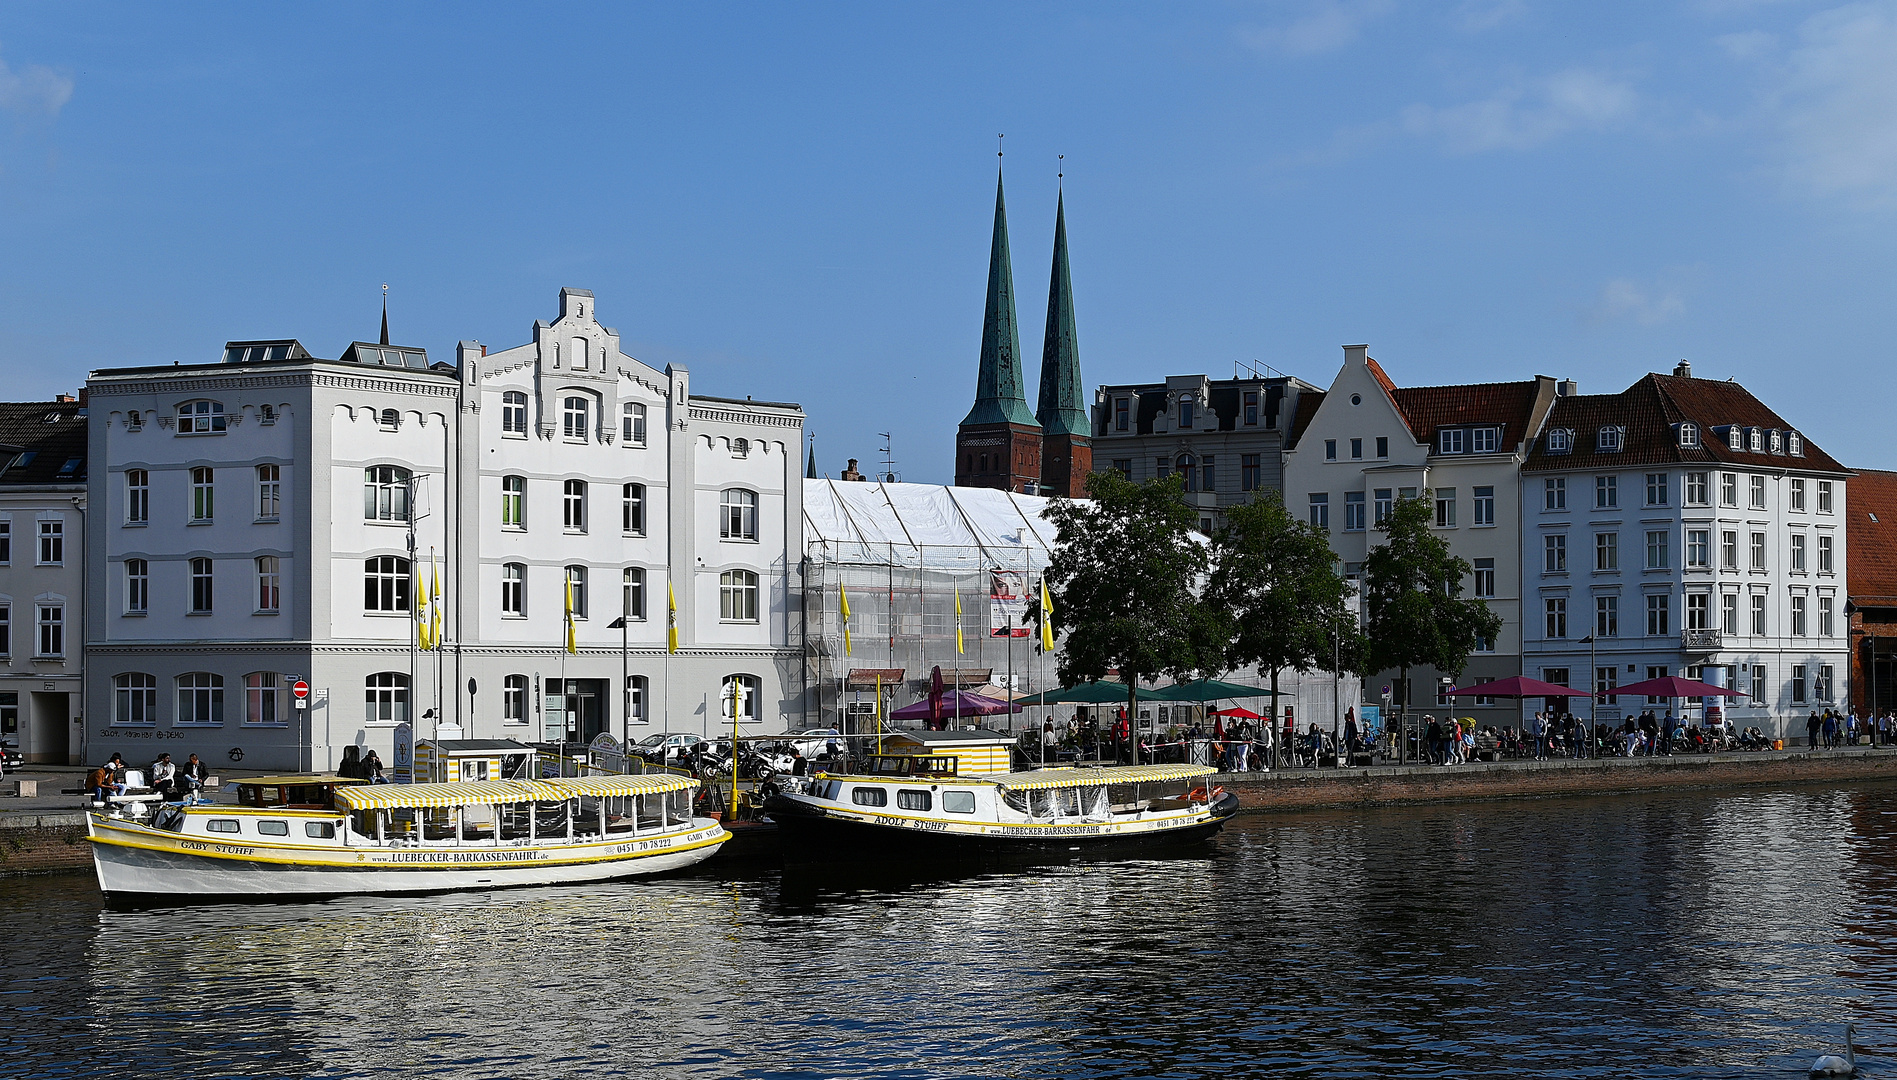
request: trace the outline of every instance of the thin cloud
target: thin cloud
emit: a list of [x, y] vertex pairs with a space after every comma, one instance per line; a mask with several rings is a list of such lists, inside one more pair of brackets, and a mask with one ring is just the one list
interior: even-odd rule
[[1312, 55], [1335, 51], [1356, 41], [1366, 26], [1388, 13], [1394, 6], [1393, 0], [1321, 0], [1306, 15], [1282, 26], [1242, 29], [1238, 31], [1239, 40], [1257, 51], [1297, 55]]
[[1639, 106], [1639, 95], [1629, 80], [1603, 71], [1575, 68], [1547, 77], [1506, 86], [1485, 99], [1447, 107], [1412, 105], [1401, 113], [1402, 126], [1411, 136], [1439, 138], [1450, 152], [1459, 153], [1532, 149], [1570, 132], [1608, 130], [1632, 118]]
[[0, 60], [0, 110], [30, 117], [55, 117], [72, 96], [75, 84], [71, 78], [43, 65], [29, 65], [16, 72]]
[[1685, 312], [1685, 304], [1677, 289], [1644, 285], [1630, 278], [1617, 278], [1606, 282], [1589, 314], [1591, 322], [1602, 323], [1631, 319], [1643, 326], [1659, 325]]
[[1520, 19], [1527, 13], [1528, 8], [1525, 0], [1461, 0], [1454, 11], [1454, 19], [1458, 28], [1465, 32], [1476, 33], [1487, 31]]
[[1890, 58], [1897, 55], [1897, 3], [1854, 3], [1812, 16], [1799, 29], [1797, 40], [1782, 61], [1767, 68], [1775, 83], [1767, 97], [1767, 112], [1780, 128], [1787, 175], [1796, 184], [1821, 194], [1879, 206], [1897, 205], [1897, 67]]

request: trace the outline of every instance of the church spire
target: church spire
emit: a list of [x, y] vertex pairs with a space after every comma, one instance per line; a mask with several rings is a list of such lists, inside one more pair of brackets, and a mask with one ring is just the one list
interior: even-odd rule
[[819, 478], [814, 452], [814, 439], [810, 444], [808, 453], [806, 471], [805, 475], [807, 479], [815, 479]]
[[1064, 195], [1057, 197], [1057, 217], [1039, 393], [1036, 417], [1047, 434], [1091, 435], [1091, 423], [1084, 403], [1078, 355], [1067, 242], [1064, 221]]
[[383, 306], [380, 339], [380, 344], [386, 346], [390, 344], [387, 302], [388, 287], [385, 282], [382, 287], [383, 295]]
[[996, 205], [976, 399], [970, 412], [962, 422], [962, 426], [1009, 423], [1038, 427], [1025, 401], [1002, 179], [998, 171]]

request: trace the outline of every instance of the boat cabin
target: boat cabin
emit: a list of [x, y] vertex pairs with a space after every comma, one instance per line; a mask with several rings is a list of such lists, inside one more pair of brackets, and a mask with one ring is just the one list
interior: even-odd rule
[[513, 740], [498, 739], [422, 740], [415, 747], [417, 780], [450, 783], [532, 779], [536, 777], [536, 748]]
[[365, 780], [329, 775], [303, 775], [299, 776], [269, 776], [246, 778], [234, 781], [238, 805], [253, 808], [274, 808], [329, 811], [335, 808], [334, 790], [339, 786], [363, 784]]
[[1015, 736], [985, 729], [935, 731], [922, 730], [893, 732], [883, 739], [883, 748], [886, 753], [955, 757], [957, 764], [957, 774], [963, 776], [1007, 773], [1012, 767], [1011, 755], [1017, 740]]
[[863, 775], [899, 777], [927, 777], [938, 778], [953, 777], [957, 775], [959, 760], [955, 755], [884, 754], [868, 756], [862, 771]]

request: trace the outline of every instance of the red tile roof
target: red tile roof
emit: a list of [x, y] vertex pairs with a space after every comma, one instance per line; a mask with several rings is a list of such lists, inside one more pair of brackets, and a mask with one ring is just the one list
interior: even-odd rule
[[[1731, 451], [1720, 436], [1729, 424], [1788, 432], [1796, 430], [1738, 383], [1650, 373], [1619, 394], [1575, 395], [1559, 399], [1542, 427], [1542, 434], [1523, 466], [1524, 472], [1684, 463], [1720, 463], [1847, 475], [1851, 472], [1803, 435], [1802, 455], [1769, 452], [1769, 441], [1761, 452]], [[1622, 450], [1617, 452], [1596, 450], [1598, 430], [1607, 426], [1626, 427]], [[1546, 433], [1560, 428], [1573, 431], [1571, 452], [1549, 454]], [[1675, 425], [1687, 420], [1699, 425], [1698, 446], [1680, 448]]]
[[1418, 442], [1433, 444], [1439, 428], [1463, 425], [1500, 425], [1503, 429], [1500, 446], [1511, 450], [1533, 435], [1528, 429], [1533, 416], [1538, 383], [1532, 381], [1520, 382], [1401, 388], [1393, 389], [1392, 395]]
[[1854, 603], [1873, 606], [1897, 606], [1897, 473], [1877, 470], [1859, 470], [1849, 482], [1847, 508], [1847, 560], [1848, 594]]

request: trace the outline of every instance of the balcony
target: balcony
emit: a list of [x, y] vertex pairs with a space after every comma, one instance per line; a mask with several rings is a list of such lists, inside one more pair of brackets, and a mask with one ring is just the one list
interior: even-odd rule
[[1682, 632], [1682, 646], [1684, 651], [1693, 652], [1714, 652], [1723, 649], [1723, 634], [1720, 630], [1700, 629], [1689, 629]]

